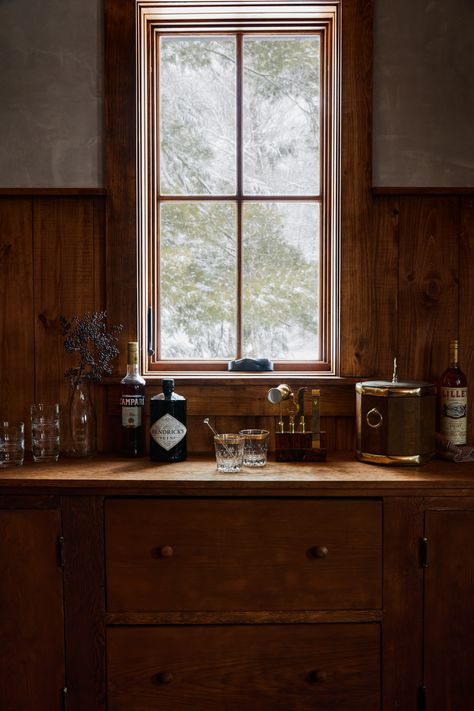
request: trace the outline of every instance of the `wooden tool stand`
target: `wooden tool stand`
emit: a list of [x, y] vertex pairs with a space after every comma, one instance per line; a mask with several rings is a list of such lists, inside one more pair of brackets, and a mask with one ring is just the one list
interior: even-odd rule
[[276, 461], [283, 462], [301, 462], [326, 461], [326, 432], [320, 432], [319, 437], [320, 447], [313, 446], [313, 432], [281, 432], [275, 431], [275, 438]]

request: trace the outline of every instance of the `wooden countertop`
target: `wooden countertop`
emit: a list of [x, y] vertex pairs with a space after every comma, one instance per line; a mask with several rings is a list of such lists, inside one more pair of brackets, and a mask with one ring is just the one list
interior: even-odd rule
[[113, 495], [242, 495], [319, 495], [328, 496], [437, 495], [474, 496], [474, 463], [457, 464], [436, 459], [423, 466], [407, 467], [384, 466], [358, 462], [353, 453], [332, 453], [324, 463], [279, 463], [270, 461], [264, 469], [256, 470], [244, 468], [239, 474], [224, 474], [216, 472], [214, 460], [208, 457], [191, 457], [184, 462], [173, 464], [160, 464], [145, 458], [134, 460], [105, 457], [90, 459], [61, 459], [55, 464], [37, 464], [27, 460], [22, 467], [0, 470], [0, 492], [7, 493], [13, 490], [28, 494], [38, 490], [48, 494], [71, 493], [97, 493]]

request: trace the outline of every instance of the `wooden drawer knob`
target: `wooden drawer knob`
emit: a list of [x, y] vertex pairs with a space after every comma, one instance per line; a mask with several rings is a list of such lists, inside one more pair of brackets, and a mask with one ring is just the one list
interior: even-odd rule
[[167, 684], [172, 682], [173, 680], [173, 676], [171, 672], [167, 671], [160, 671], [162, 672], [158, 672], [155, 676], [155, 679], [158, 683], [163, 684]]
[[326, 671], [320, 670], [314, 670], [308, 673], [308, 681], [311, 683], [321, 683], [326, 681], [328, 676]]
[[327, 547], [323, 545], [319, 545], [321, 546], [314, 546], [311, 550], [312, 556], [316, 558], [326, 558], [329, 552]]
[[167, 558], [168, 557], [172, 557], [174, 553], [172, 546], [168, 545], [164, 545], [158, 548], [159, 556]]

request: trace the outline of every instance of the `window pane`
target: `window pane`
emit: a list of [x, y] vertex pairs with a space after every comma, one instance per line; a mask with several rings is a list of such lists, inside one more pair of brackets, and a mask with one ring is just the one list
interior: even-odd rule
[[319, 244], [320, 224], [318, 204], [294, 202], [287, 203], [251, 202], [243, 205], [243, 357], [267, 357], [277, 360], [315, 360], [319, 358]]
[[160, 41], [160, 74], [159, 78], [160, 124], [160, 189], [163, 194], [198, 195], [211, 194], [224, 195], [235, 194], [236, 143], [236, 115], [235, 39], [230, 37], [162, 37]]
[[161, 204], [160, 217], [160, 309], [161, 321], [160, 338], [161, 344], [160, 355], [161, 359], [230, 359], [235, 357], [236, 307], [236, 220], [234, 204], [225, 202], [189, 202], [173, 203]]
[[320, 110], [320, 38], [316, 36], [297, 36], [244, 38], [243, 121], [243, 155], [244, 193], [250, 195], [313, 195], [319, 193], [319, 171], [320, 167], [319, 142]]

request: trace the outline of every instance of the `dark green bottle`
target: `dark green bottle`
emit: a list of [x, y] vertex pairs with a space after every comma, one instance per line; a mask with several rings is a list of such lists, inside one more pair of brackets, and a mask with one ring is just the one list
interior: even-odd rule
[[186, 435], [187, 431], [186, 424], [186, 399], [174, 392], [174, 379], [163, 379], [162, 384], [163, 392], [150, 399], [150, 459], [154, 461], [169, 462], [178, 462], [186, 459], [187, 453]]

